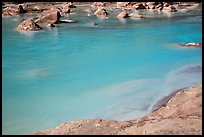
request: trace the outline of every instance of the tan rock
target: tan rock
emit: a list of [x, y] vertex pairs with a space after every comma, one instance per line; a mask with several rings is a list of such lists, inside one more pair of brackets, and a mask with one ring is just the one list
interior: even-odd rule
[[106, 6], [106, 3], [104, 2], [94, 2], [92, 6], [95, 7], [102, 7]]
[[96, 10], [97, 11], [93, 14], [97, 16], [102, 16], [106, 17], [108, 14], [105, 9], [100, 9]]
[[49, 13], [50, 12], [47, 13], [43, 16], [42, 16], [35, 20], [35, 23], [43, 23], [47, 24], [50, 23], [58, 23], [61, 16], [60, 12], [51, 12]]
[[132, 6], [137, 10], [139, 10], [146, 9], [145, 5], [142, 3], [138, 3]]
[[50, 28], [56, 27], [54, 24], [51, 23], [46, 26]]
[[23, 31], [21, 30], [28, 31], [37, 31], [42, 29], [39, 25], [34, 22], [31, 18], [29, 18], [27, 19], [18, 25], [17, 30]]
[[178, 10], [173, 6], [169, 6], [167, 7], [163, 7], [162, 9], [163, 11], [172, 12], [176, 12]]
[[118, 2], [116, 3], [117, 7], [125, 7], [129, 5], [131, 3], [129, 2]]
[[128, 18], [129, 17], [128, 13], [124, 10], [116, 17], [119, 18]]

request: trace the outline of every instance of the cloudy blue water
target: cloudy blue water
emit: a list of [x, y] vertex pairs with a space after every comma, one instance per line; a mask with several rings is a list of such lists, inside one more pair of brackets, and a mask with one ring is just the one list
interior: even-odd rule
[[[185, 87], [201, 83], [202, 69], [202, 53], [201, 48], [189, 48], [179, 46], [179, 43], [194, 42], [202, 42], [202, 14], [201, 9], [193, 12], [175, 15], [171, 18], [149, 18], [137, 20], [128, 19], [120, 20], [113, 18], [106, 20], [101, 20], [93, 16], [86, 16], [86, 13], [76, 14], [63, 17], [65, 19], [74, 19], [79, 21], [78, 23], [68, 24], [58, 24], [56, 28], [48, 29], [45, 26], [43, 31], [37, 32], [17, 32], [16, 27], [26, 16], [2, 18], [2, 85], [3, 120], [2, 125], [3, 134], [27, 134], [37, 131], [55, 127], [59, 124], [65, 122], [82, 119], [99, 118], [114, 120], [127, 120], [143, 116], [151, 111], [152, 107], [156, 101], [174, 90]], [[98, 26], [92, 26], [90, 22], [96, 22]], [[151, 12], [141, 13], [152, 16]], [[160, 16], [155, 12], [156, 17]]]

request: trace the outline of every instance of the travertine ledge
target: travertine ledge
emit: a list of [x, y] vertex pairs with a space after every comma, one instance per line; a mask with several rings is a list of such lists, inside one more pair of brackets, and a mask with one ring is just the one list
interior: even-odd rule
[[149, 134], [161, 135], [159, 134], [167, 135], [171, 135], [180, 134], [184, 135], [193, 134], [202, 135], [202, 85], [196, 85], [196, 86], [188, 88], [181, 90], [175, 94], [163, 105], [155, 111], [146, 116], [132, 120], [128, 121], [111, 121], [99, 119], [89, 120], [81, 120], [65, 123], [60, 125], [53, 129], [49, 129], [44, 131], [33, 133], [33, 135], [44, 135], [42, 134], [51, 135], [91, 135], [89, 134], [96, 135], [117, 135], [121, 134], [125, 135], [132, 134], [138, 135]]

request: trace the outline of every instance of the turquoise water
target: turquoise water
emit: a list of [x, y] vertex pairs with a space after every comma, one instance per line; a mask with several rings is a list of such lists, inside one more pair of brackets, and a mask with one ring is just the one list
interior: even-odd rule
[[[101, 20], [94, 16], [86, 16], [86, 13], [80, 13], [80, 10], [73, 15], [62, 17], [65, 19], [74, 19], [79, 21], [78, 23], [68, 24], [58, 24], [56, 28], [50, 29], [44, 27], [45, 31], [23, 33], [16, 30], [17, 26], [26, 16], [2, 18], [2, 86], [3, 120], [2, 125], [3, 134], [28, 134], [37, 131], [55, 127], [59, 124], [70, 121], [82, 119], [102, 118], [113, 120], [127, 120], [143, 116], [151, 112], [152, 106], [157, 100], [171, 92], [173, 90], [201, 83], [202, 79], [202, 53], [201, 48], [192, 48], [180, 47], [178, 43], [195, 42], [202, 42], [202, 13], [200, 8], [196, 11], [184, 14], [175, 13], [172, 18], [150, 18], [135, 20], [130, 19], [120, 20], [113, 18], [106, 20]], [[99, 26], [91, 26], [90, 23], [94, 21]], [[155, 13], [156, 17], [161, 16], [161, 14]], [[152, 15], [146, 12], [140, 14]]]

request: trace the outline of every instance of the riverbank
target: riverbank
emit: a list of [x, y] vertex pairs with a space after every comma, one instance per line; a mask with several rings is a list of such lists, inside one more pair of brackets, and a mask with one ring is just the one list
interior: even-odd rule
[[192, 87], [186, 88], [179, 91], [177, 93], [171, 94], [172, 97], [165, 101], [167, 102], [161, 106], [156, 110], [148, 115], [134, 120], [120, 122], [116, 121], [109, 121], [100, 119], [88, 120], [80, 120], [62, 124], [53, 129], [32, 133], [35, 135], [94, 135], [98, 135], [102, 134], [107, 135], [129, 135], [133, 134], [138, 135], [138, 134], [145, 135], [153, 134], [162, 135], [162, 134], [167, 135], [171, 135], [176, 134], [185, 135], [189, 134], [202, 135], [202, 85], [198, 85]]

